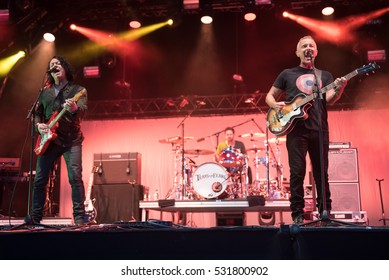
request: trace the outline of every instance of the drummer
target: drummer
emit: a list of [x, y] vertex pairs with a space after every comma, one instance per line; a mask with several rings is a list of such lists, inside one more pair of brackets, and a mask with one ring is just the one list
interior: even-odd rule
[[232, 149], [236, 152], [245, 155], [246, 153], [246, 149], [244, 143], [235, 139], [235, 132], [234, 128], [230, 127], [228, 127], [224, 130], [225, 134], [225, 141], [220, 142], [217, 147], [215, 155], [215, 160], [219, 163], [221, 159], [221, 155], [225, 149]]

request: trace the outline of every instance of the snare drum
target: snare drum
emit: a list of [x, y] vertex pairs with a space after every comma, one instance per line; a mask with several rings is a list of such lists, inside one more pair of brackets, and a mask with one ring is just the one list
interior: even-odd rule
[[208, 199], [215, 198], [223, 194], [227, 188], [228, 174], [224, 167], [217, 163], [210, 162], [208, 163], [204, 163], [199, 166], [195, 171], [192, 178], [194, 189], [199, 195], [203, 197]]
[[237, 149], [231, 148], [225, 148], [222, 152], [219, 157], [219, 161], [221, 165], [227, 168], [232, 167], [240, 167], [244, 165], [245, 161], [245, 156], [241, 153], [236, 150]]

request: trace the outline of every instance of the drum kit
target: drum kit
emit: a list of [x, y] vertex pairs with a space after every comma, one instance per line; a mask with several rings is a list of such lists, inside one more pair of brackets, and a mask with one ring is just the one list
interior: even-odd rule
[[[264, 147], [254, 145], [246, 150], [247, 154], [243, 154], [239, 150], [229, 147], [223, 150], [219, 157], [218, 162], [207, 162], [197, 165], [193, 158], [205, 155], [212, 155], [215, 151], [203, 149], [182, 149], [182, 141], [186, 142], [194, 139], [194, 137], [183, 137], [177, 136], [159, 140], [163, 144], [171, 144], [174, 155], [174, 175], [173, 186], [168, 192], [165, 199], [188, 200], [215, 199], [236, 199], [259, 195], [276, 199], [288, 199], [288, 191], [283, 185], [283, 166], [280, 162], [281, 151], [279, 146], [286, 138], [272, 138], [264, 141]], [[276, 169], [276, 178], [269, 180], [260, 178], [260, 166], [265, 165], [268, 173], [270, 168]], [[269, 156], [260, 156], [266, 149], [266, 145], [274, 144], [275, 148], [273, 159], [268, 160]], [[257, 141], [265, 135], [261, 133], [247, 133], [239, 136], [243, 138], [249, 138], [250, 141]], [[253, 180], [249, 164], [251, 157], [253, 161], [255, 179]]]

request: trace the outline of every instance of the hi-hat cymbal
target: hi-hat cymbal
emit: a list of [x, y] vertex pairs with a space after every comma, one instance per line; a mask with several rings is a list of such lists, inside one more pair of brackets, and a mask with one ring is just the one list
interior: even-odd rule
[[263, 151], [264, 149], [263, 148], [253, 147], [254, 148], [249, 148], [245, 150], [248, 151], [252, 151], [256, 153], [257, 152]]
[[184, 152], [185, 154], [202, 155], [206, 155], [213, 154], [214, 152], [210, 150], [194, 149], [188, 149], [190, 150], [185, 150]]
[[282, 142], [285, 142], [286, 140], [286, 138], [282, 138], [274, 137], [276, 138], [272, 138], [268, 139], [268, 143], [279, 144]]
[[[177, 144], [181, 142], [182, 141], [182, 137], [180, 136], [174, 136], [176, 137], [172, 137], [164, 139], [159, 140], [160, 143], [167, 144]], [[184, 139], [184, 141], [192, 140], [195, 138], [193, 137], [185, 136]]]
[[244, 138], [258, 138], [265, 137], [266, 135], [265, 133], [255, 132], [256, 133], [251, 132], [249, 133], [247, 133], [239, 135], [239, 137]]

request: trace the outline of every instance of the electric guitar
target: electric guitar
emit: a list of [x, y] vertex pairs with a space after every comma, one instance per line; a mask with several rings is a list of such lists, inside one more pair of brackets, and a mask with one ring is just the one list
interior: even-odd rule
[[[34, 151], [37, 155], [42, 155], [46, 150], [50, 143], [55, 139], [56, 139], [57, 135], [55, 132], [59, 125], [58, 122], [67, 110], [66, 106], [59, 112], [54, 112], [47, 124], [48, 124], [48, 132], [46, 133], [39, 134], [38, 137]], [[72, 98], [74, 102], [77, 102], [81, 96], [85, 95], [86, 91], [87, 90], [83, 89], [80, 91]]]
[[[270, 132], [277, 136], [282, 136], [288, 134], [294, 127], [296, 119], [304, 119], [304, 120], [308, 118], [306, 111], [310, 108], [314, 99], [331, 89], [336, 88], [335, 82], [334, 82], [322, 88], [321, 88], [319, 93], [313, 93], [308, 95], [303, 93], [300, 93], [293, 98], [290, 102], [285, 102], [285, 106], [278, 110], [279, 109], [270, 108], [267, 114], [267, 125]], [[357, 69], [348, 74], [343, 77], [349, 80], [355, 76], [361, 74], [365, 74], [380, 68], [381, 67], [374, 62]]]
[[86, 198], [84, 203], [85, 209], [85, 217], [84, 221], [88, 223], [92, 223], [95, 222], [97, 215], [97, 211], [95, 207], [94, 208], [95, 199], [91, 200], [91, 192], [94, 181], [94, 175], [97, 171], [98, 169], [99, 168], [94, 166], [92, 169], [91, 174], [89, 179], [88, 188], [86, 194]]

